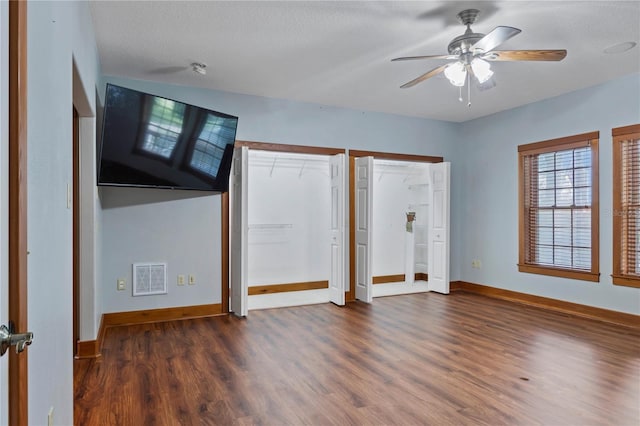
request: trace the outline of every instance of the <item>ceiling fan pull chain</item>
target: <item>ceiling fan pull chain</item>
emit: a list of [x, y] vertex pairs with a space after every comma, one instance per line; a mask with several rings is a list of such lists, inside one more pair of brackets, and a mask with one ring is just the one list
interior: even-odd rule
[[463, 102], [462, 91], [462, 86], [459, 86], [459, 102]]
[[468, 106], [470, 109], [471, 105], [471, 91], [470, 86], [471, 88], [470, 77], [470, 73], [467, 73], [467, 89], [468, 93], [467, 94]]

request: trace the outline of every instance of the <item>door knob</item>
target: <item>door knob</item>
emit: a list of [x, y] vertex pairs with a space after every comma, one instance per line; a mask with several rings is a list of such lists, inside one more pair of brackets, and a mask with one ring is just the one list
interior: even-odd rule
[[0, 356], [4, 355], [4, 354], [10, 346], [16, 346], [16, 354], [24, 351], [25, 347], [31, 344], [33, 340], [33, 332], [19, 333], [13, 333], [11, 322], [8, 328], [5, 324], [0, 326]]

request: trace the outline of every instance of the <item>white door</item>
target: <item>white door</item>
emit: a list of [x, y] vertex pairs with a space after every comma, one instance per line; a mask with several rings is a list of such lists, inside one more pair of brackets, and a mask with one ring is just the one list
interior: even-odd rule
[[345, 226], [344, 219], [345, 199], [344, 201], [345, 175], [344, 170], [345, 154], [338, 154], [330, 157], [331, 199], [331, 237], [330, 246], [331, 272], [329, 284], [330, 296], [330, 301], [341, 306], [345, 304], [345, 265], [346, 265], [344, 253], [345, 241]]
[[238, 316], [246, 316], [248, 312], [247, 258], [248, 250], [248, 206], [247, 202], [248, 196], [248, 147], [241, 147], [234, 150], [231, 191], [231, 227], [230, 256], [231, 260], [230, 273], [230, 288], [231, 310]]
[[430, 179], [429, 192], [429, 221], [428, 244], [428, 290], [446, 294], [449, 293], [449, 254], [450, 192], [450, 163], [443, 162], [431, 164], [429, 174]]
[[372, 225], [372, 189], [373, 157], [364, 157], [355, 159], [355, 189], [356, 193], [355, 208], [355, 234], [356, 256], [356, 299], [369, 303], [372, 303], [372, 267], [371, 263], [372, 253], [371, 241]]

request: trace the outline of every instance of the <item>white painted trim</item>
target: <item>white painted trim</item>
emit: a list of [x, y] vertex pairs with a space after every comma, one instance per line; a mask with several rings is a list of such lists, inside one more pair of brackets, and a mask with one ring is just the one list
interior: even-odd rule
[[412, 283], [401, 282], [377, 284], [373, 285], [373, 298], [377, 297], [397, 295], [417, 293], [429, 292], [427, 281], [416, 281]]
[[102, 313], [96, 300], [97, 289], [98, 241], [98, 225], [97, 215], [100, 208], [96, 182], [96, 168], [95, 117], [87, 117], [79, 116], [79, 192], [79, 214], [80, 218], [79, 253], [80, 268], [79, 285], [79, 340], [94, 340], [98, 334], [99, 322]]
[[330, 303], [330, 292], [328, 288], [326, 289], [309, 290], [277, 293], [258, 295], [250, 295], [248, 298], [248, 310], [276, 308], [297, 306], [324, 303]]

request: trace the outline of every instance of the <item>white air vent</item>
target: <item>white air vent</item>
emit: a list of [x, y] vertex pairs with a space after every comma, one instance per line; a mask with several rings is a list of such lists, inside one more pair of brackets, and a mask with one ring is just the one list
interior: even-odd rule
[[167, 294], [166, 263], [153, 262], [155, 263], [137, 263], [133, 264], [133, 296], [151, 295], [158, 294]]

